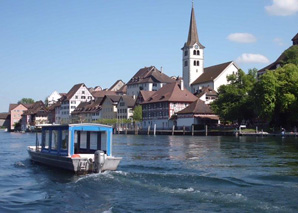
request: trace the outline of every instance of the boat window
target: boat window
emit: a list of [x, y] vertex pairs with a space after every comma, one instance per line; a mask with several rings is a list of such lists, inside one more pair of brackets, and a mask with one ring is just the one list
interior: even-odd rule
[[68, 142], [68, 130], [62, 130], [62, 135], [61, 146], [61, 150], [67, 150]]
[[102, 140], [101, 146], [101, 150], [107, 150], [107, 144], [106, 146], [107, 140], [107, 136], [106, 132], [102, 132], [101, 137], [101, 142]]
[[50, 132], [51, 131], [47, 130], [45, 132], [44, 144], [44, 148], [46, 149], [50, 148], [49, 147], [50, 133]]
[[80, 148], [85, 149], [87, 148], [87, 132], [82, 132], [84, 131], [80, 132]]
[[56, 130], [52, 130], [52, 137], [51, 150], [57, 150], [58, 146], [58, 136], [59, 132]]
[[98, 140], [98, 133], [96, 132], [90, 132], [90, 149], [92, 150], [96, 150], [100, 148], [97, 148]]

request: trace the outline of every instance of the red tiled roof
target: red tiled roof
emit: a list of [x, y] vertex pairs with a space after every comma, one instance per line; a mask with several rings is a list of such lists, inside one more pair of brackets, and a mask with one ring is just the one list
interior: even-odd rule
[[199, 98], [201, 97], [205, 94], [209, 96], [217, 96], [218, 94], [216, 91], [209, 87], [201, 87], [203, 88], [199, 90], [198, 94], [194, 94]]
[[196, 98], [198, 97], [194, 96], [191, 92], [190, 93], [187, 89], [181, 90], [177, 82], [169, 84], [168, 84], [164, 86], [153, 94], [149, 99], [145, 100], [142, 104], [152, 103], [163, 102], [183, 102], [190, 103], [198, 99]]
[[114, 91], [108, 91], [105, 90], [101, 91], [96, 91], [92, 92], [92, 95], [96, 98], [102, 97], [102, 98], [106, 95], [116, 95], [116, 92]]
[[155, 67], [153, 66], [149, 66], [151, 67], [146, 67], [139, 70], [130, 80], [127, 84], [128, 85], [132, 84], [149, 83], [171, 83], [175, 81], [176, 80], [171, 79], [171, 78], [160, 71]]
[[214, 114], [209, 105], [205, 104], [203, 100], [197, 99], [197, 100], [190, 104], [189, 106], [182, 110], [177, 113], [178, 114]]
[[77, 92], [80, 87], [81, 89], [81, 86], [85, 86], [85, 84], [83, 83], [78, 84], [74, 85], [71, 89], [66, 95], [66, 99], [69, 100], [73, 97], [73, 95]]

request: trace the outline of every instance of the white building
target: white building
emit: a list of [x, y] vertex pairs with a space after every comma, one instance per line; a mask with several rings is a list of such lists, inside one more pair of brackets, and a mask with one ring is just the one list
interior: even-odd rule
[[189, 32], [188, 35], [188, 39], [187, 41], [182, 49], [183, 53], [182, 57], [183, 75], [184, 84], [185, 88], [191, 91], [191, 84], [203, 73], [204, 65], [204, 48], [205, 48], [199, 41], [196, 23], [194, 9], [192, 6]]
[[139, 70], [130, 80], [127, 84], [127, 95], [130, 96], [138, 96], [140, 90], [148, 91], [157, 91], [161, 88], [166, 84], [175, 82], [175, 80], [166, 75], [153, 66], [149, 66], [151, 67], [146, 67]]
[[48, 105], [50, 106], [58, 102], [58, 100], [62, 97], [61, 94], [60, 94], [56, 91], [54, 91], [50, 96], [49, 95], [47, 99], [48, 101]]
[[213, 66], [205, 68], [203, 73], [191, 84], [192, 89], [190, 90], [194, 93], [198, 92], [200, 90], [205, 87], [209, 87], [217, 91], [218, 91], [219, 86], [228, 84], [227, 77], [229, 75], [235, 74], [237, 73], [239, 69], [237, 65], [233, 62], [229, 62]]
[[149, 125], [152, 130], [155, 124], [157, 129], [171, 129], [174, 124], [172, 117], [173, 115], [187, 107], [190, 104], [199, 99], [181, 86], [176, 82], [174, 83], [168, 84], [153, 94], [150, 98], [146, 100], [141, 104], [142, 106], [143, 123], [142, 124], [143, 128], [148, 128]]
[[204, 47], [199, 41], [194, 11], [194, 9], [192, 6], [190, 25], [187, 41], [182, 49], [183, 53], [182, 59], [183, 69], [183, 77], [185, 88], [193, 93], [197, 93], [201, 88], [205, 87], [209, 87], [217, 91], [220, 86], [223, 85], [228, 84], [227, 80], [227, 76], [238, 72], [239, 68], [234, 62], [229, 62], [204, 68]]
[[85, 84], [81, 83], [81, 84], [74, 85], [70, 91], [60, 99], [61, 104], [59, 109], [56, 110], [56, 113], [59, 113], [59, 115], [56, 115], [56, 123], [69, 123], [70, 121], [70, 116], [71, 114], [81, 102], [84, 102], [89, 101], [95, 99], [89, 91]]

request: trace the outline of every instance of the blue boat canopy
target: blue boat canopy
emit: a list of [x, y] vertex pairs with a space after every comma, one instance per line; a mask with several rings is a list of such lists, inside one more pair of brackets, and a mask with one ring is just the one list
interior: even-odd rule
[[42, 126], [42, 133], [41, 152], [47, 153], [55, 155], [66, 156], [72, 156], [76, 154], [94, 154], [96, 150], [101, 150], [105, 152], [108, 156], [112, 156], [112, 136], [113, 128], [110, 126], [99, 124], [71, 124], [67, 125], [48, 125]]

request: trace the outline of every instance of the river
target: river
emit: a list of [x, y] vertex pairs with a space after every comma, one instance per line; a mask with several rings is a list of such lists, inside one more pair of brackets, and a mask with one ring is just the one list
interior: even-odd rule
[[298, 139], [294, 138], [229, 137], [171, 136], [151, 136], [113, 135], [114, 146], [112, 155], [123, 157], [117, 171], [78, 176], [52, 168], [36, 164], [30, 161], [26, 146], [35, 144], [35, 134], [7, 133], [0, 129], [0, 212], [221, 212], [297, 212], [298, 206]]

